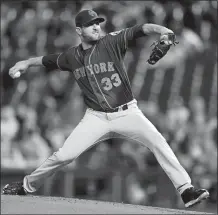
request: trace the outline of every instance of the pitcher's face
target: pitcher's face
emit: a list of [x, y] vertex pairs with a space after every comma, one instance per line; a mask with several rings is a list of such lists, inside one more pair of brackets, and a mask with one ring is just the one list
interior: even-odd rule
[[94, 21], [90, 23], [85, 26], [81, 27], [81, 37], [82, 37], [84, 41], [89, 42], [96, 41], [100, 39], [101, 33], [101, 28], [99, 22], [99, 21], [94, 20]]

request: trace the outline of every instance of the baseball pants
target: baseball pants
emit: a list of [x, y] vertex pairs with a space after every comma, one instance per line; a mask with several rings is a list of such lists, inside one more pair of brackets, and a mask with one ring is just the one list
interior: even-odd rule
[[47, 160], [33, 172], [31, 174], [24, 177], [24, 188], [29, 192], [35, 192], [43, 183], [45, 179], [53, 174], [62, 167], [72, 162], [80, 155], [88, 149], [101, 141], [111, 138], [125, 138], [136, 141], [136, 142], [149, 148], [153, 153], [161, 166], [172, 182], [174, 186], [180, 194], [189, 187], [192, 187], [190, 177], [181, 165], [171, 149], [163, 136], [158, 131], [152, 123], [146, 118], [137, 105], [137, 101], [135, 99], [128, 103], [128, 109], [124, 110], [119, 108], [118, 112], [109, 113], [101, 112], [88, 108], [83, 118], [66, 140], [61, 148], [50, 156]]

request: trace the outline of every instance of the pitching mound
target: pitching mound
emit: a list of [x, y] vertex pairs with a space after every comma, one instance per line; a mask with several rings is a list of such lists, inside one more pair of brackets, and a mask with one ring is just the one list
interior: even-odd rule
[[191, 211], [187, 210], [177, 210], [162, 208], [142, 206], [140, 205], [134, 205], [118, 203], [108, 202], [99, 201], [85, 200], [70, 198], [55, 197], [35, 196], [19, 196], [1, 195], [1, 214], [207, 214], [209, 213]]

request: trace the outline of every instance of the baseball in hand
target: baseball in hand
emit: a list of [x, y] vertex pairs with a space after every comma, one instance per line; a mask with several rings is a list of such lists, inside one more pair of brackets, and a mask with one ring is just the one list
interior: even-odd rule
[[18, 73], [17, 71], [14, 75], [14, 78], [16, 78], [20, 77], [21, 73], [19, 70]]

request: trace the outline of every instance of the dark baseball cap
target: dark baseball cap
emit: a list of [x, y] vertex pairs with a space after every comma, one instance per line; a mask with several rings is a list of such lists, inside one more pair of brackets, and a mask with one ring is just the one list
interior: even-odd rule
[[80, 27], [88, 25], [89, 23], [95, 20], [99, 22], [100, 23], [105, 21], [105, 19], [101, 17], [99, 17], [97, 13], [95, 11], [91, 10], [83, 10], [81, 11], [76, 15], [75, 20], [76, 27]]

